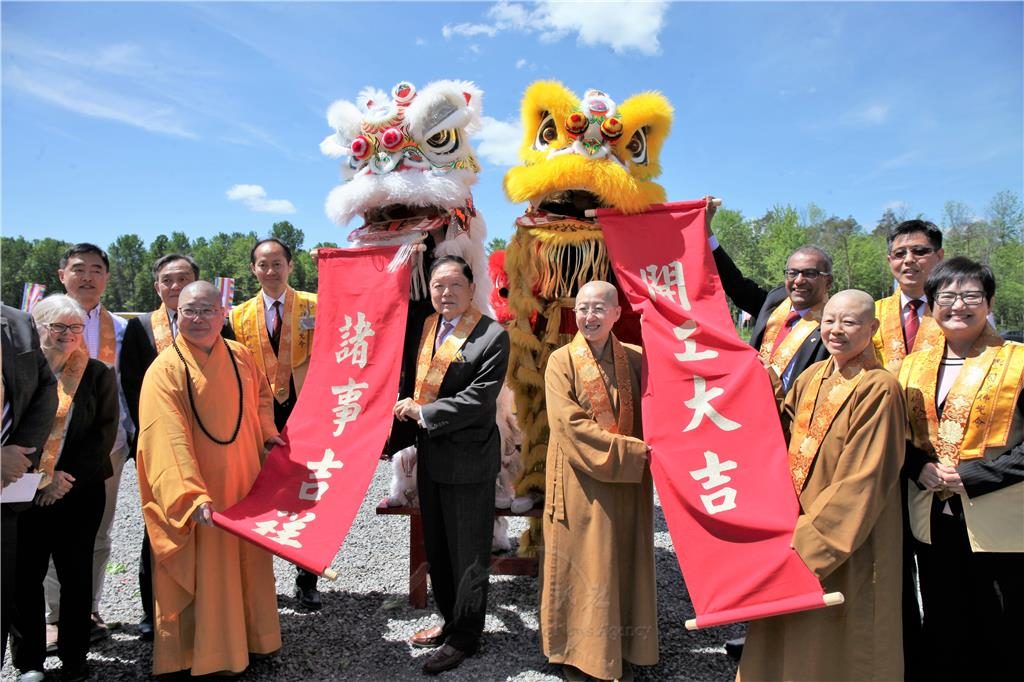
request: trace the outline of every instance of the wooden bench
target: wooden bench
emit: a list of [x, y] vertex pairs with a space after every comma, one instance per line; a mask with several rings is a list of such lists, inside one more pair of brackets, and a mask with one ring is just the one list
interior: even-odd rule
[[[424, 547], [422, 522], [419, 507], [399, 506], [388, 506], [386, 497], [376, 506], [376, 515], [397, 515], [410, 517], [409, 543], [409, 604], [415, 608], [425, 608], [427, 603], [427, 586], [428, 564]], [[493, 555], [491, 559], [490, 574], [497, 575], [538, 576], [538, 560], [534, 557], [522, 557], [515, 555], [515, 547], [511, 552]], [[511, 516], [540, 517], [543, 509], [538, 506], [523, 513], [517, 514], [508, 509], [495, 509], [496, 516]]]

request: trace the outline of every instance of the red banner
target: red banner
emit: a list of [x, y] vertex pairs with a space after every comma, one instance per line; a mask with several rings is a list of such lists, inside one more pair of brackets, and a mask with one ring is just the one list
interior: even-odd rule
[[373, 476], [389, 430], [398, 389], [410, 280], [408, 266], [389, 273], [388, 267], [398, 247], [356, 249], [319, 249], [319, 292], [311, 361], [302, 391], [282, 435], [286, 445], [272, 448], [249, 494], [230, 509], [212, 516], [215, 524], [313, 573], [320, 574], [329, 566], [346, 535]]
[[824, 606], [822, 586], [790, 546], [799, 511], [788, 466], [788, 456], [768, 376], [755, 351], [737, 336], [706, 237], [704, 201], [656, 205], [643, 215], [625, 216], [608, 209], [597, 213], [619, 285], [625, 291], [634, 310], [641, 313], [645, 354], [642, 408], [645, 439], [652, 449], [652, 470], [659, 497], [696, 614], [696, 627], [705, 627]]

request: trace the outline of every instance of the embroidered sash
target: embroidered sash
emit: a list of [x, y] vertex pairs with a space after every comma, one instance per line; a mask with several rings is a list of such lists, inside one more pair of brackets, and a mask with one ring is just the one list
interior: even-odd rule
[[935, 454], [939, 461], [950, 466], [956, 466], [961, 460], [981, 458], [987, 448], [1006, 445], [1017, 399], [1024, 383], [1024, 345], [1004, 342], [989, 326], [973, 347], [945, 400], [941, 416], [938, 412], [936, 400], [939, 367], [944, 353], [944, 344], [908, 357], [900, 376], [900, 382], [905, 388], [913, 442], [917, 447]]
[[414, 400], [422, 405], [434, 402], [437, 398], [440, 387], [448, 368], [456, 358], [461, 356], [461, 349], [481, 318], [481, 313], [472, 305], [462, 316], [453, 331], [449, 333], [439, 348], [434, 353], [433, 348], [440, 316], [436, 312], [426, 319], [422, 335], [417, 362]]
[[578, 332], [570, 344], [570, 354], [572, 362], [583, 385], [584, 393], [591, 408], [593, 418], [602, 429], [614, 434], [632, 435], [634, 401], [632, 386], [630, 367], [625, 350], [613, 333], [608, 339], [612, 346], [616, 386], [619, 391], [619, 412], [617, 420], [611, 404], [609, 390], [600, 367], [583, 335]]
[[791, 300], [787, 298], [773, 311], [768, 320], [760, 348], [759, 353], [762, 363], [773, 368], [778, 376], [782, 376], [802, 344], [819, 325], [824, 306], [824, 302], [809, 309], [796, 324], [778, 347], [772, 352], [775, 340], [792, 308]]
[[846, 369], [846, 375], [835, 367], [835, 360], [830, 358], [819, 367], [801, 398], [797, 408], [796, 419], [791, 435], [789, 451], [790, 470], [797, 495], [801, 493], [810, 469], [820, 449], [821, 445], [835, 418], [868, 370], [877, 367], [873, 356], [864, 361], [850, 364]]
[[100, 306], [99, 314], [100, 332], [100, 340], [97, 358], [103, 362], [109, 367], [115, 366], [117, 354], [116, 336], [113, 318], [111, 314], [104, 307]]
[[157, 355], [170, 346], [173, 341], [173, 335], [168, 312], [162, 303], [158, 310], [154, 311], [150, 318], [151, 323]]
[[67, 431], [68, 419], [74, 399], [90, 357], [83, 345], [71, 353], [57, 382], [58, 404], [55, 418], [40, 458], [39, 471], [43, 474], [37, 489], [42, 489], [52, 481], [55, 468], [61, 452]]
[[[898, 375], [900, 365], [907, 354], [902, 323], [902, 303], [901, 294], [899, 290], [893, 295], [876, 302], [876, 312], [880, 325], [873, 339], [878, 358], [884, 368], [893, 373]], [[926, 306], [925, 313], [920, 319], [920, 325], [913, 348], [910, 352], [927, 351], [944, 343], [942, 331], [932, 316], [930, 307]]]

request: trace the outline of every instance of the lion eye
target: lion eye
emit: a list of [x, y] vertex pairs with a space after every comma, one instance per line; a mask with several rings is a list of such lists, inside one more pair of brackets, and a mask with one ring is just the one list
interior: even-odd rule
[[539, 125], [534, 145], [534, 149], [543, 150], [557, 139], [558, 133], [557, 127], [553, 116], [549, 113], [545, 112]]
[[647, 143], [645, 130], [642, 128], [636, 131], [626, 146], [626, 151], [629, 153], [631, 161], [637, 164], [647, 164]]
[[431, 151], [439, 153], [450, 153], [454, 151], [458, 148], [458, 132], [454, 129], [444, 129], [436, 133], [427, 139], [426, 143]]

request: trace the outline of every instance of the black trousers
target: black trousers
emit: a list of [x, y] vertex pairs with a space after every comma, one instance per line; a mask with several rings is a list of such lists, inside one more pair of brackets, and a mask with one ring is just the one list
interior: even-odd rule
[[1024, 642], [1024, 553], [973, 552], [970, 547], [959, 496], [950, 499], [953, 515], [941, 514], [942, 503], [936, 500], [931, 518], [932, 544], [917, 543], [920, 583], [924, 616], [922, 637], [927, 647], [922, 657], [921, 680], [1016, 680], [1020, 673], [1017, 648]]
[[61, 585], [58, 654], [65, 669], [75, 669], [85, 663], [90, 642], [92, 591], [92, 561], [94, 543], [105, 507], [105, 489], [103, 481], [75, 485], [65, 497], [49, 507], [35, 506], [19, 514], [16, 579], [18, 584], [11, 634], [13, 664], [22, 671], [42, 670], [45, 657], [45, 608], [43, 584], [51, 556]]
[[489, 578], [491, 544], [494, 518], [494, 482], [450, 485], [435, 483], [418, 467], [418, 483], [425, 547], [435, 602], [443, 618], [446, 643], [468, 654], [476, 652], [484, 628]]
[[2, 657], [0, 661], [5, 660], [8, 635], [10, 630], [11, 616], [14, 610], [13, 603], [16, 587], [16, 568], [18, 513], [9, 509], [9, 504], [0, 505], [0, 543], [2, 543], [2, 554], [0, 554], [0, 586], [0, 626], [2, 630]]

